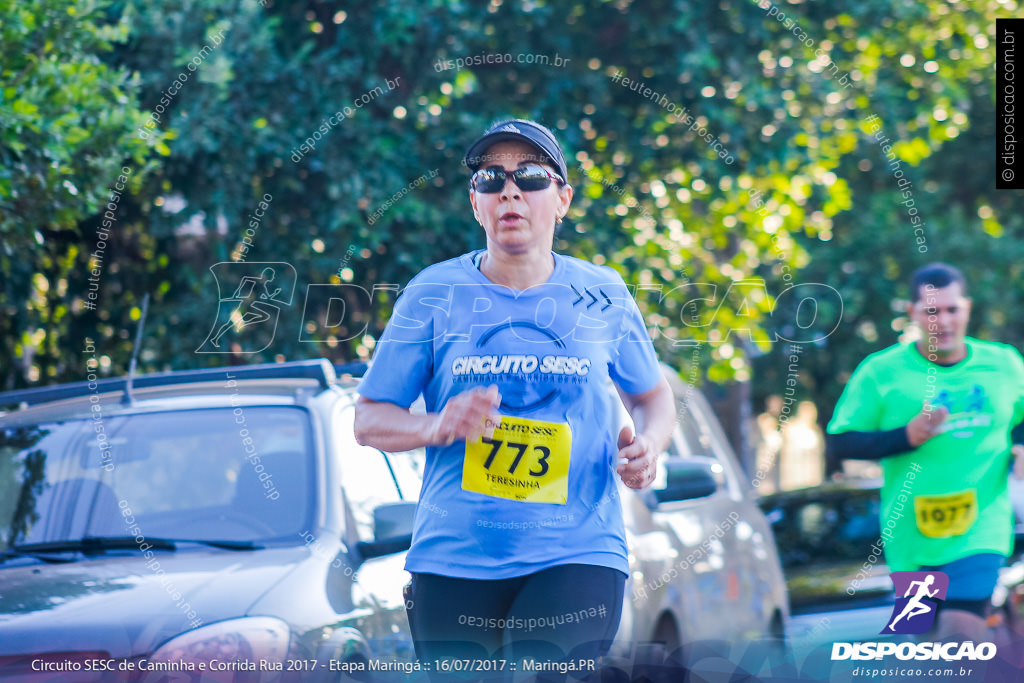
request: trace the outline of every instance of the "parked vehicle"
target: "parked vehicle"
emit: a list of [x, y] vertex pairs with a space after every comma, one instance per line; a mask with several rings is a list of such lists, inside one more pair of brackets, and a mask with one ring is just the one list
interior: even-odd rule
[[[185, 664], [240, 673], [248, 662], [263, 662], [261, 671], [334, 679], [372, 663], [411, 666], [415, 660], [401, 589], [409, 578], [403, 566], [421, 481], [422, 453], [389, 454], [357, 445], [352, 435], [355, 379], [340, 379], [326, 360], [144, 375], [0, 394], [0, 485], [0, 678], [43, 681], [61, 666], [62, 680], [95, 680], [97, 662], [111, 662], [139, 675]], [[618, 487], [627, 527], [631, 570], [614, 656], [651, 660], [701, 639], [722, 638], [734, 641], [766, 634], [782, 637], [788, 615], [785, 587], [770, 530], [705, 399], [666, 369], [679, 400], [680, 424], [653, 488], [640, 492]]]
[[[761, 499], [761, 505], [773, 527], [786, 577], [793, 616], [789, 635], [810, 645], [824, 642], [886, 639], [880, 633], [891, 613], [895, 597], [889, 569], [881, 552], [879, 479], [859, 480], [854, 479], [768, 495]], [[1017, 546], [1007, 566], [1003, 569], [993, 599], [991, 625], [1017, 630], [1024, 622], [1024, 562], [1021, 555], [1021, 531], [1019, 526]]]
[[[677, 400], [678, 426], [671, 445], [659, 463], [659, 477], [650, 489], [637, 492], [620, 484], [630, 552], [631, 573], [614, 654], [641, 662], [684, 661], [688, 643], [717, 639], [744, 644], [757, 639], [775, 640], [781, 647], [789, 615], [785, 583], [772, 531], [756, 500], [756, 492], [749, 477], [745, 477], [713, 411], [699, 391], [680, 380], [674, 371], [664, 368]], [[622, 410], [623, 422], [629, 418]]]
[[355, 444], [352, 429], [355, 394], [352, 380], [336, 382], [335, 369], [325, 360], [169, 373], [58, 386], [0, 395], [0, 404], [20, 406], [0, 416], [0, 678], [33, 678], [49, 667], [72, 666], [61, 680], [95, 680], [94, 662], [113, 661], [138, 674], [181, 663], [213, 670], [262, 660], [264, 671], [290, 672], [305, 681], [315, 670], [334, 679], [344, 667], [370, 662], [408, 662], [414, 659], [401, 590], [408, 576], [403, 567], [420, 480], [415, 457], [388, 454]]

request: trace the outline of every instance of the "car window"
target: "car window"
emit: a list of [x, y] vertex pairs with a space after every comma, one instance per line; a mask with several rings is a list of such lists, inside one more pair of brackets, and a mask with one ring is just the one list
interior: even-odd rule
[[769, 512], [783, 565], [798, 566], [821, 560], [829, 562], [856, 562], [871, 554], [871, 544], [877, 541], [880, 533], [879, 518], [879, 502], [877, 496], [869, 496], [848, 494], [822, 500], [789, 502], [772, 506]]
[[681, 439], [679, 456], [709, 455], [709, 450], [702, 440], [700, 423], [696, 414], [700, 409], [700, 405], [694, 396], [698, 390], [688, 385], [677, 404], [678, 417], [677, 424]]
[[698, 440], [705, 455], [714, 456], [724, 463], [731, 462], [735, 457], [732, 451], [727, 438], [709, 404], [701, 397], [693, 401], [694, 405], [693, 414], [694, 429], [698, 432]]
[[0, 429], [0, 545], [81, 540], [85, 536], [125, 536], [131, 518], [143, 536], [211, 540], [299, 540], [299, 532], [308, 524], [313, 502], [312, 457], [308, 415], [303, 410], [281, 407], [244, 407], [105, 416], [101, 424], [90, 419]]
[[731, 469], [732, 458], [729, 453], [726, 438], [709, 407], [697, 388], [687, 385], [678, 401], [677, 439], [679, 443], [678, 456], [704, 461], [710, 469], [721, 490], [729, 489], [736, 492], [735, 472]]
[[379, 505], [414, 499], [405, 497], [401, 488], [401, 481], [395, 474], [393, 456], [373, 448], [359, 447], [347, 460], [343, 469], [343, 488], [356, 524], [356, 530], [360, 541], [372, 541], [374, 537], [374, 511]]
[[425, 449], [421, 448], [411, 451], [385, 454], [385, 459], [398, 482], [398, 486], [402, 499], [406, 501], [414, 501], [418, 500], [423, 477], [423, 470], [425, 463]]
[[[381, 505], [399, 502], [416, 502], [419, 496], [425, 453], [423, 449], [398, 453], [388, 453], [371, 447], [361, 446], [352, 439], [340, 445], [337, 455], [340, 459], [342, 488], [356, 526], [356, 532], [359, 540], [368, 542], [374, 539], [374, 510]], [[340, 412], [336, 421], [343, 435], [351, 434], [354, 415], [353, 406], [345, 406]]]

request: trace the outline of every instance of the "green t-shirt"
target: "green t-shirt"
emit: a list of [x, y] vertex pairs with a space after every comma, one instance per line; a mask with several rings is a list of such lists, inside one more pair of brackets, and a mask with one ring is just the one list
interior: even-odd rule
[[927, 361], [913, 344], [895, 345], [866, 358], [857, 368], [844, 390], [827, 430], [831, 435], [851, 431], [883, 431], [905, 426], [922, 408], [926, 399], [934, 408], [944, 404], [950, 413], [936, 436], [911, 451], [881, 459], [884, 481], [881, 493], [882, 533], [887, 563], [892, 571], [911, 571], [923, 566], [944, 564], [972, 554], [990, 552], [1009, 556], [1013, 539], [1011, 506], [1007, 484], [1010, 461], [1010, 430], [1024, 418], [1024, 360], [1013, 346], [966, 338], [967, 358], [949, 368]]

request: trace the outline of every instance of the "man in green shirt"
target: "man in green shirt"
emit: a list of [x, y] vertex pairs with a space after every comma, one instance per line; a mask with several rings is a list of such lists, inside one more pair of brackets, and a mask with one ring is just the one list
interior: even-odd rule
[[937, 622], [935, 637], [943, 640], [959, 633], [976, 641], [985, 639], [987, 608], [1001, 568], [1013, 545], [1013, 520], [1007, 482], [1012, 454], [1024, 463], [1024, 446], [1011, 446], [1011, 429], [1024, 419], [1024, 359], [1012, 346], [966, 337], [971, 306], [961, 272], [945, 264], [932, 264], [917, 271], [912, 278], [913, 299], [908, 312], [923, 334], [915, 344], [897, 344], [869, 356], [856, 369], [845, 388], [828, 427], [831, 456], [841, 458], [879, 460], [884, 474], [881, 501], [882, 536], [887, 563], [892, 571], [937, 570], [949, 575], [949, 589]]

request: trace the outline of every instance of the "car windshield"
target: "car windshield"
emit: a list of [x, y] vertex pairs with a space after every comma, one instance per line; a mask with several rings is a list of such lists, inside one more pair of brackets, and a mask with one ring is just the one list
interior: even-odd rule
[[[81, 419], [30, 425], [0, 421], [0, 550], [27, 545], [72, 543], [84, 538], [139, 537], [206, 541], [301, 542], [301, 531], [309, 527], [314, 502], [313, 463], [308, 413], [291, 407], [247, 407], [104, 416], [103, 420]], [[244, 428], [235, 421], [238, 411], [244, 410]]]
[[796, 567], [812, 563], [860, 563], [872, 553], [870, 546], [880, 538], [878, 496], [856, 495], [852, 492], [846, 495], [779, 505], [769, 511], [783, 567]]

